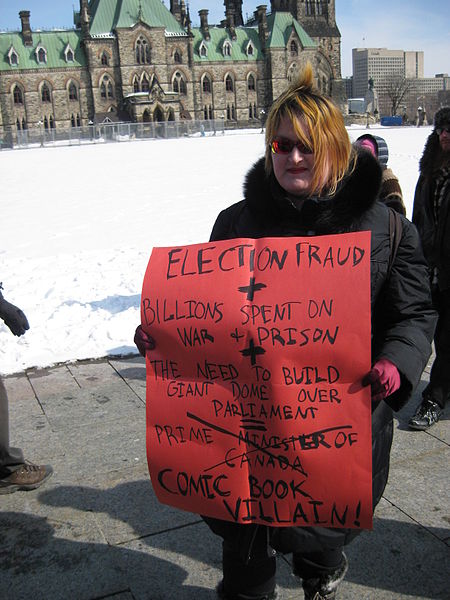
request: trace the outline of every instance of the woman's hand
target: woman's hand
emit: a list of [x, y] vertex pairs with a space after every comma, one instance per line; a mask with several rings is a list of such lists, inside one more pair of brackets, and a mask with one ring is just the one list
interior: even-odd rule
[[384, 358], [377, 361], [369, 372], [362, 378], [362, 385], [365, 386], [371, 385], [372, 402], [377, 403], [389, 396], [399, 389], [401, 383], [400, 376], [398, 369], [390, 360]]
[[138, 349], [140, 354], [144, 357], [146, 356], [146, 352], [155, 348], [155, 343], [154, 339], [150, 336], [143, 330], [140, 324], [136, 329], [134, 338], [134, 342]]

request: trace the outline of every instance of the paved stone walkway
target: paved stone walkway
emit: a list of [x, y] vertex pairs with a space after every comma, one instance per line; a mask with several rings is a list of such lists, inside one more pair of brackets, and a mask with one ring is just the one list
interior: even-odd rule
[[[154, 495], [148, 476], [145, 447], [145, 363], [140, 357], [130, 359], [89, 361], [22, 373], [5, 379], [10, 401], [12, 443], [22, 447], [30, 460], [37, 463], [51, 463], [56, 471], [47, 484], [38, 490], [0, 496], [0, 600], [213, 600], [215, 587], [221, 576], [220, 542], [197, 516], [159, 504]], [[397, 415], [389, 484], [376, 511], [373, 531], [363, 533], [346, 549], [351, 566], [339, 594], [340, 600], [450, 599], [449, 520], [450, 408], [441, 421], [427, 432], [409, 432], [406, 423], [419, 402], [419, 394], [427, 377], [426, 373], [416, 395], [405, 409]], [[302, 599], [303, 593], [291, 573], [288, 557], [278, 557], [281, 600]]]

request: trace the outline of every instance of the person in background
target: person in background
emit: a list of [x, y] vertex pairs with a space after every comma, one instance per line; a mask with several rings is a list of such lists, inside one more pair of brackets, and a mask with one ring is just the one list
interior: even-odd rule
[[431, 370], [429, 383], [422, 393], [422, 401], [413, 417], [409, 420], [409, 428], [416, 430], [426, 430], [440, 419], [447, 400], [450, 394], [450, 107], [443, 107], [435, 114], [434, 127], [426, 142], [419, 166], [420, 172], [415, 192], [412, 219], [418, 230], [421, 237], [425, 255], [430, 268], [430, 277], [433, 302], [439, 316], [434, 338], [435, 356]]
[[[315, 236], [360, 231], [371, 231], [372, 368], [361, 380], [362, 385], [371, 386], [372, 400], [372, 466], [373, 508], [379, 502], [388, 478], [390, 450], [393, 436], [393, 409], [398, 410], [408, 401], [430, 356], [436, 316], [432, 306], [426, 266], [416, 228], [402, 216], [402, 237], [390, 272], [389, 209], [376, 200], [382, 176], [380, 165], [370, 153], [352, 146], [340, 110], [314, 86], [312, 67], [308, 64], [298, 79], [273, 104], [268, 114], [265, 137], [266, 147], [265, 155], [253, 165], [246, 177], [243, 200], [227, 208], [219, 214], [212, 230], [211, 241], [244, 238]], [[360, 530], [317, 527], [274, 527], [263, 525], [236, 523], [208, 517], [203, 517], [213, 532], [222, 538], [222, 560], [223, 578], [216, 591], [221, 600], [270, 600], [278, 597], [276, 582], [276, 553], [292, 554], [293, 573], [300, 578], [306, 600], [333, 600], [348, 568], [344, 547], [357, 536]], [[135, 333], [135, 342], [141, 354], [152, 351], [157, 342], [139, 326]]]
[[[51, 465], [35, 465], [24, 460], [22, 449], [11, 447], [9, 443], [9, 412], [7, 392], [3, 383], [0, 378], [0, 495], [7, 494], [20, 490], [26, 491], [36, 489], [50, 477], [53, 471]], [[21, 336], [30, 328], [25, 314], [18, 308], [5, 300], [0, 291], [0, 317], [15, 336]]]
[[402, 190], [398, 179], [394, 174], [392, 170], [387, 166], [389, 155], [388, 147], [386, 141], [381, 137], [369, 134], [365, 134], [357, 138], [356, 144], [370, 151], [378, 160], [382, 169], [382, 179], [378, 199], [385, 204], [406, 217], [406, 209], [403, 200]]

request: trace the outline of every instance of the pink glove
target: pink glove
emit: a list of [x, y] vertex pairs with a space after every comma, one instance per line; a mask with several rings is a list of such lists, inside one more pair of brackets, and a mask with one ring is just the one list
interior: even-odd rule
[[146, 351], [153, 350], [155, 347], [155, 343], [154, 339], [150, 336], [143, 330], [140, 324], [136, 329], [134, 338], [134, 342], [138, 349], [140, 354], [144, 357], [146, 356]]
[[401, 383], [400, 379], [400, 375], [396, 366], [388, 359], [382, 358], [375, 363], [372, 368], [362, 379], [362, 385], [365, 386], [371, 385], [372, 402], [377, 403], [389, 396], [399, 389]]

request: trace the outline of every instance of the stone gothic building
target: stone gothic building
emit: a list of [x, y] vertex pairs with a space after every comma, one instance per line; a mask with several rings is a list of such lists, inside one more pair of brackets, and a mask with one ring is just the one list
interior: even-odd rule
[[306, 60], [312, 62], [319, 87], [340, 102], [344, 96], [340, 62], [340, 33], [335, 23], [335, 0], [271, 0], [269, 13], [266, 6], [258, 5], [252, 19], [245, 24], [242, 15], [242, 0], [224, 0], [224, 20], [215, 26], [208, 22], [208, 10], [199, 10], [200, 26], [194, 28], [184, 0], [170, 0], [170, 9], [159, 0], [125, 0], [115, 3], [105, 0], [80, 0], [80, 10], [74, 13], [74, 29], [40, 31], [31, 29], [30, 11], [20, 11], [21, 28], [16, 32], [0, 32], [0, 137], [13, 143], [18, 132], [34, 128], [63, 129], [108, 121], [130, 121], [135, 122], [223, 119], [246, 125], [260, 118]]

